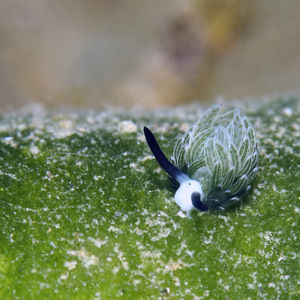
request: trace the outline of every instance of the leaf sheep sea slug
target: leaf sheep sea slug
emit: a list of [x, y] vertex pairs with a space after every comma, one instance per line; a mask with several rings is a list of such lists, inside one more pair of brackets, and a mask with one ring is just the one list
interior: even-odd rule
[[250, 185], [258, 171], [258, 148], [257, 141], [253, 127], [247, 117], [242, 115], [238, 108], [220, 115], [221, 105], [214, 105], [180, 138], [176, 142], [170, 162], [163, 153], [151, 131], [146, 127], [144, 127], [144, 133], [148, 144], [157, 161], [164, 170], [174, 179], [179, 183], [179, 187], [175, 194], [175, 200], [182, 210], [186, 212], [188, 217], [193, 209], [204, 211], [215, 208], [224, 209], [239, 201], [240, 197], [250, 190]]

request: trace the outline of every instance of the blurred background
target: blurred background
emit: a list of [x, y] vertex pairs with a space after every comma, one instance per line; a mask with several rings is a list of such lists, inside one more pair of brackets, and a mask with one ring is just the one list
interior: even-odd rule
[[182, 1], [170, 0], [0, 0], [0, 110], [7, 108], [16, 108], [31, 103], [43, 103], [48, 107], [65, 106], [102, 109], [108, 106], [137, 106], [150, 108], [158, 106], [181, 104], [196, 100], [212, 101], [220, 95], [228, 99], [250, 97], [299, 90], [300, 76], [300, 9], [298, 0], [186, 0]]

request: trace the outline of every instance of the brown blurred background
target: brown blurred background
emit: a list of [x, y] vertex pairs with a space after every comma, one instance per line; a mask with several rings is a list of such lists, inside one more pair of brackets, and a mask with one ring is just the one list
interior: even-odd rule
[[99, 109], [109, 106], [132, 106], [151, 107], [176, 104], [192, 101], [196, 99], [213, 100], [219, 95], [229, 98], [257, 96], [299, 90], [300, 76], [300, 8], [298, 0], [187, 0], [183, 1], [167, 0], [0, 0], [0, 110], [10, 107], [16, 108], [31, 103], [41, 102], [51, 107], [60, 105]]

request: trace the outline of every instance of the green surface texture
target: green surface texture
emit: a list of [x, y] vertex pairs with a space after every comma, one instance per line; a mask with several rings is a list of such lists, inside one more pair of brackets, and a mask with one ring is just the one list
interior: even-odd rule
[[300, 299], [299, 249], [300, 199], [300, 97], [294, 95], [253, 102], [250, 106], [240, 105], [243, 112], [248, 115], [256, 131], [260, 148], [260, 170], [253, 184], [253, 189], [240, 205], [230, 210], [200, 213], [193, 211], [191, 219], [185, 218], [172, 198], [175, 191], [167, 176], [160, 168], [150, 152], [143, 136], [142, 128], [145, 124], [153, 131], [166, 154], [170, 157], [177, 138], [202, 115], [206, 108], [198, 104], [171, 109], [163, 109], [154, 111], [56, 112], [34, 107], [26, 112], [11, 113], [0, 116], [0, 299], [286, 299]]

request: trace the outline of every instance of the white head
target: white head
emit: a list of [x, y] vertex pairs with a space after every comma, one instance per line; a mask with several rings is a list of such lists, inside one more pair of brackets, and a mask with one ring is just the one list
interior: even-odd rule
[[200, 183], [194, 180], [189, 179], [181, 183], [180, 186], [176, 192], [174, 197], [176, 202], [180, 207], [183, 211], [187, 212], [187, 216], [190, 217], [190, 213], [193, 209], [197, 208], [193, 205], [192, 199], [192, 196], [195, 192], [200, 194], [200, 198], [199, 200], [203, 199], [203, 192]]

